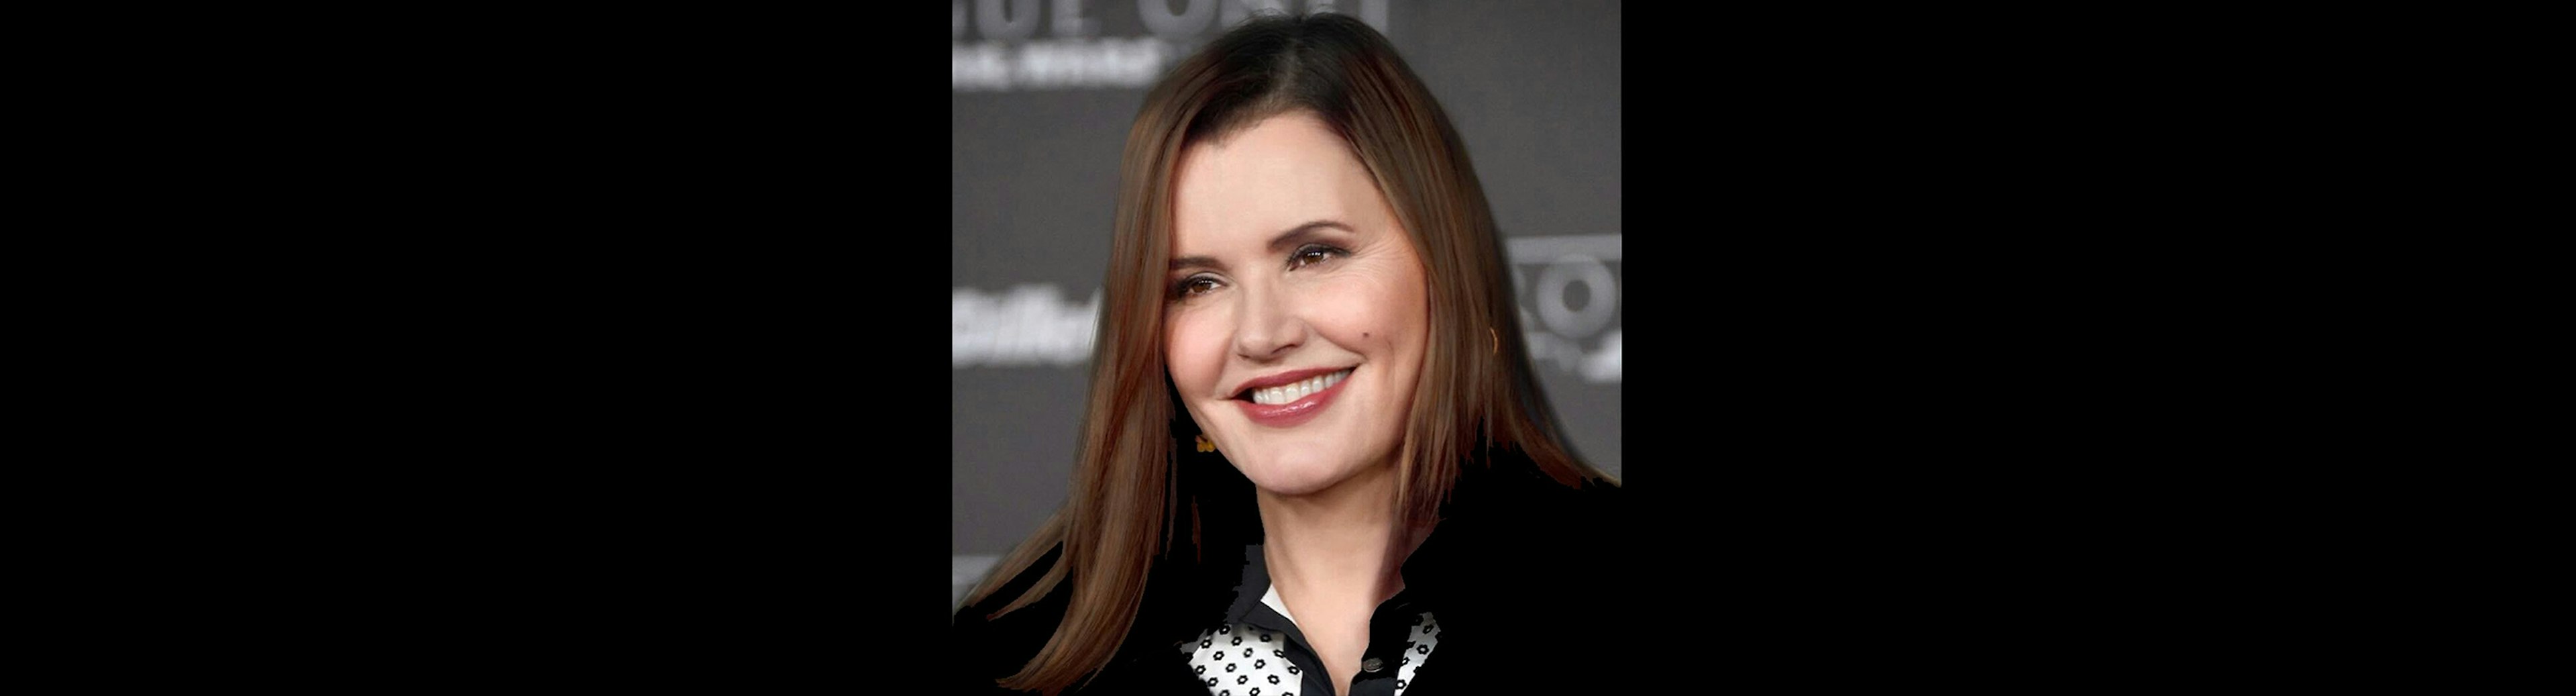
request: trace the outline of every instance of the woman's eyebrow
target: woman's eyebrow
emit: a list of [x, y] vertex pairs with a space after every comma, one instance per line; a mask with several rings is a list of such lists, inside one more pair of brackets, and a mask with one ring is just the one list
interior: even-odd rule
[[[1356, 233], [1351, 227], [1339, 221], [1326, 219], [1317, 219], [1300, 224], [1277, 235], [1268, 243], [1269, 249], [1275, 254], [1320, 236], [1320, 230], [1330, 228]], [[1225, 271], [1226, 265], [1211, 256], [1189, 256], [1173, 258], [1167, 266], [1172, 272], [1190, 268], [1210, 268]]]
[[1326, 228], [1340, 229], [1345, 232], [1357, 232], [1345, 224], [1338, 221], [1326, 219], [1318, 219], [1301, 224], [1282, 233], [1273, 238], [1269, 245], [1270, 250], [1276, 253], [1306, 242], [1319, 235], [1319, 230]]

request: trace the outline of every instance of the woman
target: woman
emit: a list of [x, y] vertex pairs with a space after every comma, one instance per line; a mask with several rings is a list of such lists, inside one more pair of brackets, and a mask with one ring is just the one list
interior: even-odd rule
[[1617, 483], [1568, 451], [1531, 373], [1491, 212], [1448, 118], [1380, 34], [1354, 19], [1328, 14], [1256, 17], [1184, 60], [1150, 92], [1129, 136], [1082, 448], [1067, 504], [970, 594], [952, 629], [952, 670], [960, 690], [1248, 695], [1520, 692], [1551, 680], [1596, 681], [1609, 675], [1580, 657], [1629, 648], [1613, 629], [1634, 611], [1605, 611], [1591, 596], [1625, 589]]

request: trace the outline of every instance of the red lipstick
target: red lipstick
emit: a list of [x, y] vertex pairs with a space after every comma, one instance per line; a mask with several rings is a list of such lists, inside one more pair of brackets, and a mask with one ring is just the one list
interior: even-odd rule
[[[1269, 405], [1258, 404], [1246, 398], [1238, 400], [1238, 404], [1250, 420], [1259, 425], [1276, 428], [1286, 428], [1300, 425], [1312, 419], [1330, 404], [1350, 378], [1346, 376], [1325, 389], [1285, 404]], [[1330, 374], [1347, 369], [1353, 370], [1351, 377], [1357, 374], [1354, 368], [1325, 368], [1290, 372], [1249, 381], [1237, 390], [1239, 394], [1250, 390], [1290, 384], [1320, 375]]]

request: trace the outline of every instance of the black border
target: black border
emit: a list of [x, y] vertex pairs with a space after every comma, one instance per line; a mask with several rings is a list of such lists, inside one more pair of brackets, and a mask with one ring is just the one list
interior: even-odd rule
[[[240, 506], [274, 506], [239, 591], [322, 660], [416, 681], [478, 683], [521, 674], [586, 686], [849, 685], [883, 679], [884, 664], [934, 665], [945, 613], [879, 611], [873, 555], [941, 556], [919, 493], [944, 485], [931, 408], [938, 341], [867, 326], [937, 326], [936, 301], [851, 308], [862, 297], [937, 292], [928, 260], [948, 253], [935, 212], [938, 112], [879, 108], [885, 91], [936, 104], [936, 73], [875, 69], [917, 63], [931, 46], [853, 40], [874, 15], [723, 15], [700, 7], [683, 14], [400, 17], [282, 62], [285, 78], [238, 101], [306, 116], [241, 127], [278, 144], [243, 158], [291, 171], [242, 192], [310, 236], [264, 299], [276, 302], [237, 323], [243, 359], [275, 376], [251, 386], [289, 403], [236, 418], [244, 441], [276, 443], [320, 485]], [[1673, 540], [1672, 612], [1715, 629], [1744, 682], [1906, 684], [2078, 668], [2128, 681], [2187, 680], [2288, 635], [2318, 609], [2314, 570], [2286, 561], [2301, 475], [2265, 462], [2322, 451], [2295, 445], [2303, 347], [2276, 328], [2284, 241], [2211, 230], [2263, 214], [2299, 156], [2261, 136], [2298, 123], [2236, 75], [2263, 54], [2159, 51], [2175, 22], [2054, 16], [2047, 32], [2001, 15], [1789, 16], [1731, 10], [1658, 22], [1634, 6], [1625, 25], [1628, 255], [1622, 297], [1632, 315], [1670, 318], [1631, 326], [1625, 476], [1658, 538]]]

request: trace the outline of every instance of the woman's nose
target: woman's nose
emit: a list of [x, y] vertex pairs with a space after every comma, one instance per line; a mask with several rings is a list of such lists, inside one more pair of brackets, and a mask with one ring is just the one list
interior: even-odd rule
[[1274, 289], [1250, 289], [1237, 295], [1243, 303], [1235, 335], [1235, 348], [1238, 355], [1248, 360], [1265, 361], [1276, 359], [1303, 343], [1308, 330], [1289, 299]]

